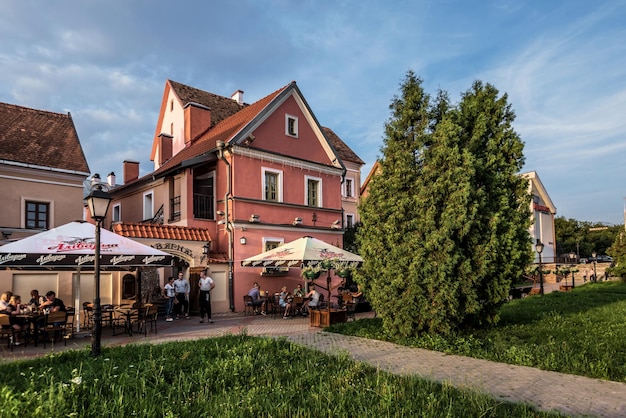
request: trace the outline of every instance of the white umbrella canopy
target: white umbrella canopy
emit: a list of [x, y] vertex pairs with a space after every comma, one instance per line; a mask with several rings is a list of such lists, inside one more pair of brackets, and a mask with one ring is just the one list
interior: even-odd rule
[[362, 257], [317, 239], [306, 236], [282, 245], [278, 247], [241, 261], [241, 265], [245, 267], [293, 267], [314, 266], [325, 260], [330, 260], [340, 264], [345, 267], [350, 268], [355, 268], [361, 265], [363, 261]]
[[[0, 268], [62, 268], [93, 267], [95, 258], [95, 240], [96, 226], [88, 222], [76, 221], [34, 235], [15, 242], [0, 246]], [[146, 266], [169, 266], [172, 262], [172, 255], [121, 236], [107, 230], [102, 229], [100, 250], [101, 254], [100, 265], [101, 269]]]
[[[75, 221], [34, 235], [0, 247], [0, 269], [42, 269], [75, 270], [79, 273], [74, 283], [76, 306], [80, 299], [80, 288], [79, 284], [81, 268], [93, 269], [95, 258], [95, 242], [96, 226], [90, 223], [82, 221]], [[130, 267], [151, 266], [155, 267], [172, 265], [173, 257], [169, 254], [121, 236], [107, 230], [101, 229], [100, 242], [100, 268], [122, 270]], [[76, 331], [80, 332], [80, 310], [76, 308]]]

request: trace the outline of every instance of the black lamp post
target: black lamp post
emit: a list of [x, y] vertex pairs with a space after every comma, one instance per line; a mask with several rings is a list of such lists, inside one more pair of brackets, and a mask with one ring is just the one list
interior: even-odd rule
[[596, 251], [592, 252], [593, 263], [594, 275], [594, 282], [597, 282], [596, 262], [597, 253], [595, 252]]
[[540, 287], [540, 294], [544, 296], [544, 285], [542, 267], [542, 253], [544, 248], [544, 244], [539, 240], [541, 239], [537, 239], [537, 241], [535, 247], [539, 257], [539, 265]]
[[87, 198], [87, 202], [92, 219], [96, 220], [95, 243], [95, 256], [94, 265], [95, 291], [93, 316], [94, 324], [92, 336], [92, 343], [91, 356], [99, 356], [101, 352], [102, 313], [100, 299], [100, 253], [101, 249], [100, 239], [101, 225], [106, 216], [111, 200], [110, 195], [104, 191], [102, 185], [96, 184], [90, 194]]
[[[575, 267], [571, 269], [572, 277], [572, 288], [576, 287], [575, 286], [575, 274], [574, 270], [576, 270], [576, 267]], [[570, 258], [573, 259], [575, 264], [576, 264], [576, 254], [572, 252], [571, 254], [570, 252]]]

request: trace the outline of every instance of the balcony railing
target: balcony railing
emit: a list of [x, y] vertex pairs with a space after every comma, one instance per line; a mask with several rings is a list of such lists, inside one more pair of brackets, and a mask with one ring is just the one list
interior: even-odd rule
[[214, 219], [214, 206], [213, 202], [214, 200], [212, 196], [208, 196], [199, 194], [194, 194], [193, 197], [194, 217], [201, 219]]

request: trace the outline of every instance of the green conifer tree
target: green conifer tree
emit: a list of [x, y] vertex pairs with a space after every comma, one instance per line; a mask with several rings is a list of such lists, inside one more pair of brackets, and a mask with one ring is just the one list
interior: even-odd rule
[[530, 257], [529, 220], [527, 184], [517, 173], [523, 163], [523, 144], [510, 126], [514, 116], [504, 96], [498, 99], [495, 88], [477, 82], [463, 97], [458, 108], [450, 108], [447, 94], [440, 91], [433, 105], [423, 89], [421, 80], [409, 71], [402, 87], [402, 96], [391, 103], [392, 117], [387, 123], [379, 174], [370, 181], [369, 194], [360, 207], [362, 225], [356, 237], [365, 262], [357, 278], [390, 334], [397, 336], [410, 336], [425, 331], [445, 334], [456, 328], [476, 323], [493, 322], [497, 319], [497, 309], [507, 298], [511, 279], [522, 272]]

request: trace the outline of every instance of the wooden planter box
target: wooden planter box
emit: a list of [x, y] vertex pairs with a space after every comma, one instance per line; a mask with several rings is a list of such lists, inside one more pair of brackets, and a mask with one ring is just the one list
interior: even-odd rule
[[310, 326], [315, 327], [326, 327], [333, 324], [339, 323], [343, 323], [347, 321], [346, 311], [344, 310], [331, 309], [330, 316], [328, 309], [317, 310], [311, 309], [309, 314], [310, 322]]

